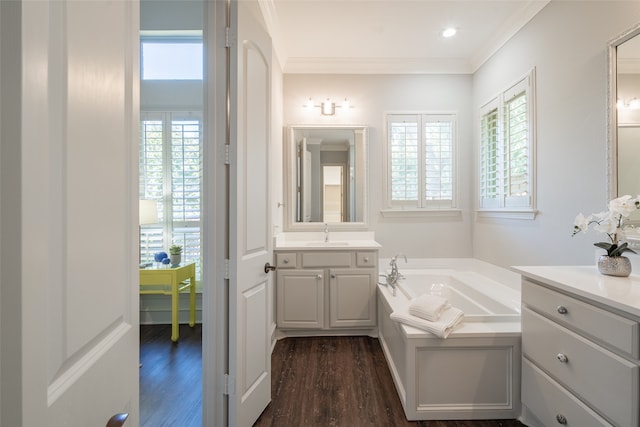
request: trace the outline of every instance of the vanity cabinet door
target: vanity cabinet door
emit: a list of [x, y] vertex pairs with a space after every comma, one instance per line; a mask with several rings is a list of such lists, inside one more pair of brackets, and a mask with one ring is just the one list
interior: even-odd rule
[[324, 270], [304, 270], [294, 269], [292, 270], [279, 270], [277, 274], [277, 325], [281, 328], [311, 328], [318, 329], [324, 326]]
[[348, 328], [352, 327], [375, 326], [376, 322], [376, 300], [375, 296], [376, 282], [376, 276], [375, 271], [368, 269], [330, 269], [329, 274], [330, 328], [341, 327]]

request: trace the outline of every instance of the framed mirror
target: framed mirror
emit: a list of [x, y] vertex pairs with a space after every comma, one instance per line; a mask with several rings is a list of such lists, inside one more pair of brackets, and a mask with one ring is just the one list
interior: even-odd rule
[[332, 229], [349, 230], [363, 229], [367, 227], [367, 130], [366, 126], [342, 125], [294, 125], [289, 127], [284, 151], [285, 157], [285, 231], [309, 231], [322, 230], [326, 222]]
[[640, 23], [609, 42], [609, 100], [608, 104], [609, 126], [608, 132], [609, 144], [609, 199], [628, 194], [634, 197], [640, 194], [640, 170], [637, 166], [640, 162]]

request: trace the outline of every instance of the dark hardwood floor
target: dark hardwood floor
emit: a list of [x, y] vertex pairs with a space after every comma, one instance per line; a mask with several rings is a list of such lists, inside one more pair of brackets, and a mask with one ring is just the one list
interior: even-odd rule
[[[316, 337], [312, 338], [288, 338], [277, 341], [272, 357], [272, 401], [254, 425], [258, 427], [269, 426], [287, 427], [330, 426], [358, 427], [373, 426], [465, 427], [520, 427], [524, 425], [514, 420], [462, 421], [432, 421], [410, 422], [406, 419], [378, 340], [370, 337]], [[179, 343], [175, 344], [170, 341], [170, 325], [141, 325], [140, 356], [142, 365], [140, 369], [140, 415], [142, 427], [200, 427], [202, 423], [201, 379], [202, 375], [201, 343], [202, 335], [201, 324], [192, 329], [181, 324]]]
[[140, 427], [202, 427], [202, 327], [198, 324], [193, 328], [180, 324], [180, 337], [178, 343], [173, 343], [170, 338], [171, 334], [171, 325], [140, 325], [140, 360], [142, 365], [140, 369]]
[[433, 427], [515, 427], [524, 425], [515, 420], [462, 421], [430, 421], [410, 422], [406, 419], [385, 359], [378, 340], [370, 337], [315, 337], [311, 338], [287, 338], [277, 342], [272, 357], [272, 401], [254, 426], [410, 426]]

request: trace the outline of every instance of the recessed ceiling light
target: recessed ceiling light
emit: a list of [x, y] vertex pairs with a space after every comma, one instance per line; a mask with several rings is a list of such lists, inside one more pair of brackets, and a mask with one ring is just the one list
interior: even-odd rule
[[450, 27], [452, 28], [447, 28], [443, 30], [441, 34], [443, 36], [441, 37], [449, 38], [455, 35], [457, 31], [456, 28], [454, 28]]

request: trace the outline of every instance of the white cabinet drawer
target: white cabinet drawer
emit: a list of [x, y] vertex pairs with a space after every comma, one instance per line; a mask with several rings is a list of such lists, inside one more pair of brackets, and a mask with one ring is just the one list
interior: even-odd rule
[[522, 353], [558, 381], [583, 399], [598, 412], [604, 414], [616, 425], [625, 426], [638, 426], [639, 418], [637, 402], [639, 398], [639, 367], [606, 349], [532, 311], [525, 307], [522, 312]]
[[631, 320], [578, 300], [569, 296], [533, 283], [527, 280], [523, 280], [522, 287], [522, 302], [534, 310], [561, 322], [573, 329], [584, 332], [598, 340], [611, 346], [631, 356], [636, 359], [640, 358], [640, 328], [637, 322]]
[[545, 426], [561, 426], [563, 420], [567, 420], [564, 425], [571, 426], [612, 426], [608, 422], [563, 388], [551, 378], [524, 357], [522, 365], [522, 403], [528, 407]]
[[297, 268], [297, 254], [294, 252], [284, 252], [282, 253], [276, 253], [276, 266], [279, 268]]
[[357, 252], [356, 257], [356, 267], [375, 267], [377, 263], [376, 262], [377, 254], [374, 252]]
[[327, 252], [301, 252], [302, 262], [302, 268], [315, 268], [338, 267], [351, 267], [352, 253], [350, 252], [327, 251]]

